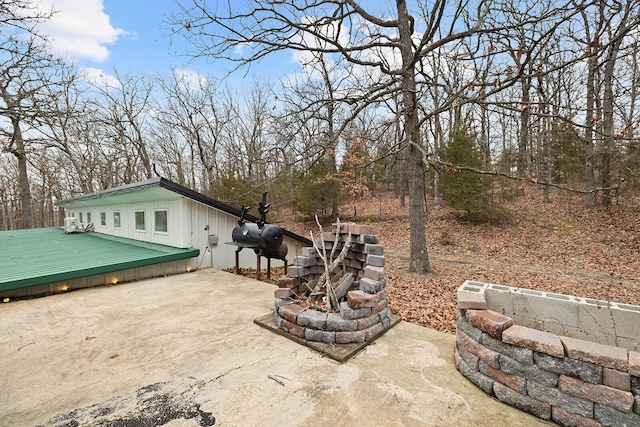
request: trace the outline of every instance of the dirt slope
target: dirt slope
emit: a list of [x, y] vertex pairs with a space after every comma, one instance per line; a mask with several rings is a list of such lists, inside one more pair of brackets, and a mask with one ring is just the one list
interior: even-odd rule
[[[433, 273], [428, 275], [410, 274], [408, 270], [410, 231], [408, 225], [408, 212], [390, 193], [358, 203], [356, 219], [346, 216], [353, 213], [353, 205], [345, 207], [345, 219], [371, 225], [385, 249], [387, 283], [391, 310], [405, 320], [450, 333], [455, 333], [456, 290], [466, 279], [640, 305], [640, 201], [634, 200], [605, 209], [585, 210], [583, 197], [553, 192], [551, 203], [542, 203], [541, 191], [529, 187], [524, 197], [505, 204], [514, 217], [509, 225], [500, 226], [463, 224], [453, 217], [449, 209], [429, 210], [427, 220], [427, 239]], [[316, 224], [287, 221], [280, 224], [307, 237], [311, 229], [318, 236]]]

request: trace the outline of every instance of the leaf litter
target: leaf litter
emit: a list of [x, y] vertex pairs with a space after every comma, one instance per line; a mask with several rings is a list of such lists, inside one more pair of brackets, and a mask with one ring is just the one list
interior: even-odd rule
[[[530, 185], [523, 196], [502, 204], [513, 216], [507, 225], [473, 224], [460, 221], [449, 208], [428, 209], [426, 223], [427, 242], [432, 273], [418, 274], [408, 272], [410, 232], [407, 207], [402, 207], [392, 193], [383, 193], [357, 203], [358, 218], [341, 217], [341, 222], [349, 221], [372, 225], [381, 245], [385, 247], [385, 274], [391, 312], [400, 316], [403, 320], [451, 334], [456, 332], [457, 289], [465, 280], [469, 280], [630, 304], [640, 304], [640, 281], [637, 274], [640, 269], [640, 199], [630, 198], [610, 207], [587, 210], [584, 196], [552, 191], [551, 203], [543, 203], [541, 191]], [[306, 237], [317, 227], [312, 223], [289, 220], [273, 221], [281, 226]], [[351, 215], [355, 208], [351, 204], [344, 207], [345, 215]]]

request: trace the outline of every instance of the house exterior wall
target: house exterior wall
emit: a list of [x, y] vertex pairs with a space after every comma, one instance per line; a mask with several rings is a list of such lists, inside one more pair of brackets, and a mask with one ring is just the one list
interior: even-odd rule
[[[194, 268], [200, 265], [204, 267], [209, 266], [218, 269], [222, 269], [235, 267], [235, 258], [236, 246], [229, 244], [232, 240], [231, 234], [233, 229], [237, 224], [238, 218], [227, 213], [186, 198], [183, 201], [183, 213], [189, 220], [183, 222], [183, 229], [182, 233], [189, 241], [188, 247], [193, 247], [201, 250], [201, 254]], [[257, 263], [256, 253], [250, 249], [242, 249], [239, 254], [239, 268], [255, 268]], [[290, 263], [295, 255], [301, 254], [301, 243], [285, 237], [284, 242], [288, 247], [289, 252], [287, 258]], [[212, 248], [212, 253], [208, 251], [208, 235], [216, 235], [218, 239], [218, 245]], [[272, 267], [284, 266], [283, 262], [279, 260], [271, 260]], [[261, 267], [266, 269], [266, 259], [262, 258]]]
[[[88, 214], [90, 214], [95, 231], [100, 233], [142, 241], [182, 248], [190, 247], [185, 241], [184, 236], [172, 230], [180, 230], [183, 214], [183, 206], [181, 197], [176, 197], [159, 200], [131, 203], [124, 203], [108, 205], [73, 207], [66, 207], [66, 216], [77, 217], [84, 226], [88, 223]], [[154, 221], [155, 212], [159, 210], [167, 210], [167, 231], [156, 231]], [[135, 212], [144, 212], [145, 220], [145, 230], [137, 230], [135, 226]], [[116, 227], [114, 213], [119, 213], [120, 221], [120, 227]], [[106, 225], [102, 224], [101, 213], [105, 213]]]
[[[189, 265], [192, 269], [210, 267], [222, 269], [235, 267], [235, 258], [236, 246], [227, 243], [232, 242], [231, 234], [238, 218], [223, 211], [185, 197], [168, 193], [167, 199], [128, 203], [106, 204], [95, 206], [86, 206], [76, 207], [72, 205], [66, 206], [66, 215], [80, 219], [86, 225], [89, 212], [95, 232], [142, 241], [182, 248], [200, 248], [200, 257], [189, 260]], [[239, 254], [239, 268], [255, 268], [258, 260], [252, 249], [243, 249]], [[154, 216], [157, 210], [167, 210], [167, 232], [155, 231]], [[301, 243], [286, 237], [283, 242], [288, 246], [288, 262], [301, 253]], [[145, 230], [136, 230], [135, 221], [136, 212], [144, 212], [145, 220]], [[209, 251], [208, 242], [209, 235], [217, 235], [219, 244]], [[114, 212], [120, 214], [120, 227], [114, 226]], [[272, 260], [271, 265], [275, 267], [285, 265], [281, 260]], [[104, 226], [101, 221], [101, 213], [104, 213], [106, 221]], [[262, 258], [261, 267], [266, 268], [266, 259]]]

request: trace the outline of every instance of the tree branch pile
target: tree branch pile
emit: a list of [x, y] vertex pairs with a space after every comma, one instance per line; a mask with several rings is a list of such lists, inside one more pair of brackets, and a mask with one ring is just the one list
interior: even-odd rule
[[[325, 270], [323, 274], [319, 277], [315, 284], [309, 283], [307, 285], [311, 290], [308, 298], [310, 302], [316, 305], [319, 300], [323, 301], [329, 311], [338, 308], [339, 304], [339, 299], [344, 296], [354, 282], [354, 278], [352, 273], [345, 274], [344, 269], [340, 268], [352, 245], [351, 233], [350, 231], [343, 246], [336, 259], [334, 256], [337, 245], [333, 244], [329, 254], [327, 254], [325, 239], [321, 240], [319, 246], [311, 230], [311, 239], [316, 250], [324, 264]], [[338, 241], [340, 230], [340, 222], [338, 218], [336, 226], [335, 241]], [[316, 223], [320, 231], [321, 236], [325, 233], [316, 215]]]

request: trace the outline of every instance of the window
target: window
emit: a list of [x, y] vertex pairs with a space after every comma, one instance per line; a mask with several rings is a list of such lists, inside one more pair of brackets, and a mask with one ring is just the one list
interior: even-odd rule
[[100, 220], [101, 226], [106, 226], [106, 212], [100, 212]]
[[119, 228], [121, 227], [120, 216], [120, 212], [118, 211], [114, 211], [113, 214], [114, 228]]
[[145, 231], [145, 211], [135, 211], [135, 229], [139, 231]]
[[168, 218], [167, 214], [167, 210], [156, 210], [154, 213], [154, 230], [157, 232], [167, 232], [168, 230], [167, 218]]
[[87, 212], [87, 223], [91, 223], [91, 212]]
[[79, 222], [82, 223], [83, 223], [83, 214], [81, 211], [79, 214]]

